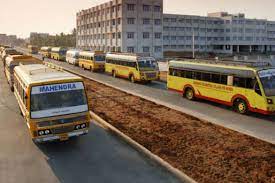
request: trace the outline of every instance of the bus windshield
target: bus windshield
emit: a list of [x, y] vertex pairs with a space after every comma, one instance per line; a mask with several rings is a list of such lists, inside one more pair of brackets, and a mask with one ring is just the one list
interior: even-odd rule
[[94, 58], [96, 59], [94, 60], [100, 62], [105, 61], [105, 56], [103, 55], [96, 55]]
[[140, 70], [155, 70], [157, 69], [157, 65], [155, 61], [153, 60], [140, 60], [139, 59], [138, 64]]
[[275, 96], [275, 69], [266, 69], [268, 70], [263, 70], [258, 72], [259, 76], [265, 92], [266, 96]]
[[67, 83], [52, 85], [37, 86], [32, 88], [31, 97], [31, 118], [36, 119], [55, 116], [72, 114], [84, 112], [88, 112], [88, 106], [85, 92], [84, 87], [82, 82], [78, 82], [74, 83]]

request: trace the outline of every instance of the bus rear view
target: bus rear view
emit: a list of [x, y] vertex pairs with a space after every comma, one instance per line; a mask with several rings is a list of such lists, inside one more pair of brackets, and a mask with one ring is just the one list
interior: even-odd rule
[[[72, 74], [58, 70], [50, 68], [44, 65], [30, 65], [26, 66], [20, 66], [16, 68], [16, 78], [18, 79], [16, 84], [19, 92], [23, 85], [28, 86], [25, 90], [26, 96], [22, 99], [27, 106], [20, 106], [21, 110], [25, 117], [31, 134], [35, 142], [43, 142], [57, 140], [66, 140], [74, 136], [80, 136], [88, 133], [89, 124], [90, 122], [89, 109], [84, 85], [81, 78]], [[20, 99], [20, 94], [16, 96], [19, 101]], [[20, 82], [24, 80], [25, 82], [22, 86]], [[23, 105], [20, 101], [18, 105]]]

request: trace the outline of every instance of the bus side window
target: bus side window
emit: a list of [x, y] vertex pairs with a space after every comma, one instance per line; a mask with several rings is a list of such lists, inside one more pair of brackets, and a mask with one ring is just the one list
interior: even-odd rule
[[245, 83], [246, 85], [246, 79], [244, 78], [238, 77], [234, 77], [233, 84], [234, 86], [244, 88], [246, 87]]
[[260, 91], [259, 83], [257, 82], [255, 82], [254, 89], [255, 92], [261, 96], [262, 96], [261, 89]]
[[214, 83], [218, 83], [219, 84], [221, 79], [221, 75], [219, 74], [212, 74], [211, 82], [212, 81]]
[[227, 80], [228, 76], [226, 75], [221, 75], [221, 82], [220, 83], [224, 85], [227, 85]]
[[186, 78], [191, 79], [193, 78], [193, 74], [192, 71], [186, 71]]
[[169, 68], [169, 75], [171, 75], [172, 77], [173, 73], [173, 69], [171, 68]]
[[247, 78], [246, 81], [246, 88], [251, 89], [253, 89], [255, 84], [256, 80], [252, 78]]
[[202, 73], [202, 80], [205, 81], [211, 81], [211, 74], [209, 73]]
[[201, 72], [195, 71], [197, 72], [193, 72], [193, 76], [194, 74], [193, 78], [197, 80], [201, 80], [202, 79], [202, 75]]

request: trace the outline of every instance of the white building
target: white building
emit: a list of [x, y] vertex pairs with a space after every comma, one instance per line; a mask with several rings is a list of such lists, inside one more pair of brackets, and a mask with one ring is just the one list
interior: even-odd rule
[[275, 51], [275, 22], [265, 20], [253, 19], [247, 19], [244, 14], [231, 15], [225, 12], [211, 13], [206, 17], [198, 16], [163, 14], [163, 0], [115, 0], [81, 11], [77, 15], [77, 48], [110, 51], [116, 51], [129, 52], [148, 53], [158, 58], [163, 57], [163, 52], [168, 51], [187, 52], [192, 50], [193, 44], [196, 51], [203, 52], [207, 52], [226, 53], [231, 54], [235, 52], [266, 52]]

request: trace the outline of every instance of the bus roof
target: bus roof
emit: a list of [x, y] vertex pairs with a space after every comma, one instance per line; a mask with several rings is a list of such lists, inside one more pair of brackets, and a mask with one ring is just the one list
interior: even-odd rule
[[100, 51], [82, 51], [78, 54], [81, 56], [85, 56], [92, 57], [96, 54], [104, 54], [104, 52]]
[[52, 50], [50, 51], [57, 52], [64, 50], [67, 50], [67, 48], [63, 47], [54, 47], [50, 49]]
[[21, 55], [12, 55], [11, 57], [11, 55], [6, 58], [6, 62], [7, 66], [14, 65], [19, 65], [19, 63], [24, 64], [22, 65], [27, 64], [43, 64], [43, 61], [40, 60], [31, 56]]
[[70, 54], [75, 55], [80, 53], [80, 51], [75, 49], [71, 49], [73, 50], [69, 50], [68, 49], [67, 54]]
[[129, 53], [131, 54], [125, 53], [107, 53], [106, 55], [106, 59], [111, 59], [115, 60], [124, 61], [137, 62], [139, 60], [156, 60], [152, 57], [147, 56], [149, 55], [144, 56], [146, 55], [135, 54]]
[[236, 68], [244, 70], [257, 70], [265, 68], [270, 68], [271, 66], [272, 65], [268, 62], [264, 62], [258, 61], [259, 62], [253, 61], [240, 61], [222, 60], [199, 60], [195, 59], [191, 60], [192, 59], [188, 59], [184, 60], [173, 60], [169, 61], [169, 64], [172, 66], [179, 66], [187, 64], [198, 65], [212, 66], [224, 68]]
[[50, 51], [52, 47], [48, 47], [44, 46], [43, 48], [42, 46], [40, 50], [43, 51]]
[[169, 67], [172, 68], [181, 69], [185, 69], [197, 71], [211, 72], [224, 74], [235, 75], [241, 77], [255, 77], [255, 73], [258, 69], [259, 70], [266, 68], [267, 67], [253, 67], [241, 65], [230, 65], [222, 63], [218, 63], [213, 61], [209, 62], [200, 62], [192, 60], [183, 60], [181, 61], [170, 61], [169, 63]]
[[44, 82], [51, 83], [53, 83], [59, 81], [74, 80], [82, 80], [81, 77], [79, 77], [73, 74], [60, 70], [51, 68], [45, 65], [39, 64], [34, 64], [30, 65], [21, 65], [16, 67], [15, 70], [15, 71], [17, 74], [27, 85], [32, 84], [36, 84]]

